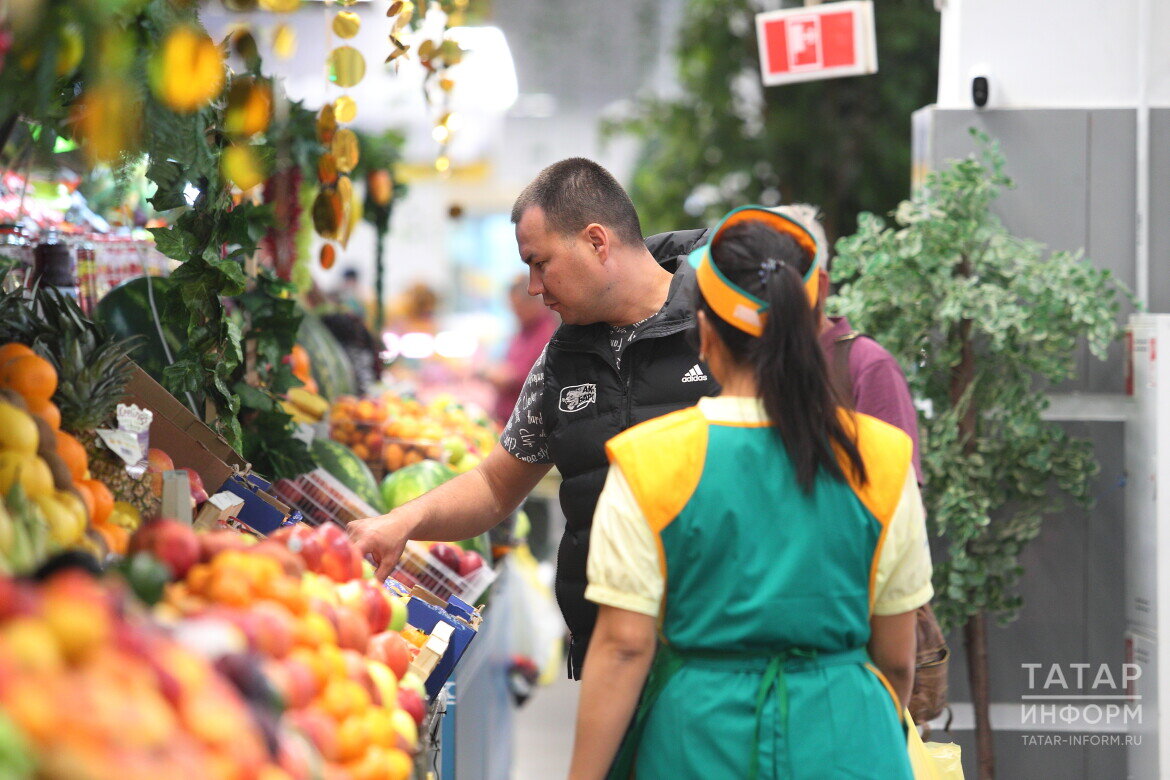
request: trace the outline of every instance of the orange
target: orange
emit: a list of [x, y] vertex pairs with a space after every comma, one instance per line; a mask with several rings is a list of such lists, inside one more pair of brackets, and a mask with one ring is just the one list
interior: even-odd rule
[[13, 342], [0, 346], [0, 365], [2, 365], [11, 359], [21, 356], [37, 355], [31, 348], [26, 345], [17, 342]]
[[85, 479], [85, 475], [88, 470], [88, 456], [84, 447], [76, 438], [65, 432], [57, 430], [56, 434], [57, 444], [57, 453], [64, 461], [75, 483]]
[[127, 555], [130, 536], [130, 532], [126, 529], [112, 525], [101, 525], [99, 529], [106, 541], [110, 551], [118, 555], [123, 556]]
[[290, 367], [292, 372], [295, 376], [303, 381], [311, 376], [311, 365], [309, 356], [307, 351], [301, 344], [294, 344], [290, 353]]
[[49, 400], [39, 399], [33, 399], [27, 403], [29, 412], [39, 417], [47, 422], [52, 429], [56, 431], [60, 428], [61, 420], [61, 414], [59, 408]]
[[48, 401], [55, 393], [58, 379], [56, 370], [49, 361], [37, 355], [21, 355], [10, 359], [0, 367], [0, 385], [13, 390], [29, 401], [39, 400]]
[[96, 479], [82, 480], [88, 489], [94, 501], [93, 513], [94, 523], [103, 523], [112, 515], [114, 504], [114, 498], [112, 493], [102, 481]]

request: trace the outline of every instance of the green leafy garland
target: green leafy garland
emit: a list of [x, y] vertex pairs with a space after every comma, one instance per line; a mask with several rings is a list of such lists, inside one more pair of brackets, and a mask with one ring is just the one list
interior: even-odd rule
[[[169, 228], [153, 229], [159, 251], [183, 263], [171, 276], [174, 283], [162, 306], [163, 324], [184, 335], [183, 346], [161, 379], [168, 390], [179, 397], [189, 393], [202, 401], [201, 415], [261, 472], [272, 477], [296, 475], [314, 467], [306, 446], [294, 436], [293, 420], [280, 408], [278, 397], [299, 383], [283, 360], [291, 351], [300, 319], [291, 284], [277, 278], [268, 268], [247, 268], [272, 221], [271, 206], [235, 201], [219, 166], [228, 138], [223, 131], [225, 106], [222, 99], [191, 114], [178, 114], [157, 101], [148, 86], [150, 58], [169, 30], [177, 24], [199, 25], [194, 4], [179, 5], [165, 0], [94, 3], [87, 0], [48, 0], [38, 17], [3, 21], [23, 24], [16, 46], [0, 74], [0, 104], [11, 112], [0, 118], [1, 147], [15, 124], [41, 127], [38, 146], [50, 150], [55, 139], [73, 134], [66, 118], [88, 74], [97, 71], [96, 53], [102, 50], [103, 33], [114, 26], [125, 30], [131, 45], [123, 47], [130, 87], [143, 104], [141, 150], [148, 160], [146, 177], [158, 187], [149, 202], [159, 212], [179, 212]], [[293, 103], [281, 125], [268, 128], [264, 147], [254, 147], [268, 165], [311, 167], [321, 150], [312, 135], [313, 114]], [[247, 57], [248, 75], [261, 78], [259, 57]], [[79, 44], [85, 54], [74, 63], [72, 53]], [[118, 169], [130, 170], [132, 160], [129, 155]], [[190, 187], [199, 193], [188, 206]], [[276, 161], [275, 147], [283, 150], [283, 159]]]

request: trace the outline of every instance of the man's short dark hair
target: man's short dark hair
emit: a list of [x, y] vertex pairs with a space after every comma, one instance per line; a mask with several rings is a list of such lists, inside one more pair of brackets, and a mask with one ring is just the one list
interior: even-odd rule
[[511, 221], [516, 225], [530, 207], [541, 207], [550, 229], [564, 236], [574, 235], [592, 223], [598, 223], [614, 231], [622, 243], [635, 246], [643, 242], [640, 221], [629, 196], [617, 181], [605, 168], [588, 159], [578, 157], [562, 160], [543, 169], [518, 197], [511, 212]]

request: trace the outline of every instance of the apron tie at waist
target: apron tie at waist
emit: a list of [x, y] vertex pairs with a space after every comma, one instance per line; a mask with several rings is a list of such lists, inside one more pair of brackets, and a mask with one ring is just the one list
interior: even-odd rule
[[701, 667], [728, 668], [739, 672], [759, 673], [761, 677], [756, 697], [755, 728], [749, 779], [754, 780], [758, 777], [763, 708], [774, 688], [777, 697], [779, 722], [787, 735], [788, 709], [788, 696], [785, 672], [802, 672], [833, 666], [854, 664], [863, 665], [871, 661], [865, 647], [833, 653], [823, 653], [811, 648], [790, 648], [774, 653], [754, 653], [701, 650], [679, 650], [668, 644], [659, 644], [635, 717], [610, 770], [609, 778], [630, 778], [636, 753], [650, 709], [673, 675], [685, 664]]

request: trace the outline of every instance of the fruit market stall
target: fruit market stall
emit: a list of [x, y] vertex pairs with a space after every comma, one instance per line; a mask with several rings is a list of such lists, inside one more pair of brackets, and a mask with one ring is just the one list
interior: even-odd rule
[[[287, 97], [256, 41], [279, 60], [282, 21], [301, 4], [296, 0], [260, 0], [260, 20], [242, 21], [218, 44], [200, 25], [199, 2], [58, 0], [0, 10], [0, 494], [0, 777], [154, 778], [168, 776], [350, 780], [423, 777], [445, 757], [459, 756], [461, 777], [507, 771], [463, 751], [474, 725], [491, 723], [507, 742], [507, 701], [475, 693], [504, 685], [507, 601], [494, 564], [507, 547], [484, 537], [454, 544], [412, 544], [391, 579], [381, 584], [345, 535], [346, 522], [387, 511], [473, 466], [495, 442], [496, 431], [481, 413], [446, 398], [423, 404], [402, 392], [368, 391], [313, 288], [309, 267], [329, 268], [362, 217], [384, 235], [398, 194], [392, 168], [402, 139], [363, 136], [350, 127], [357, 107], [346, 91], [362, 78], [364, 54], [344, 43], [329, 52], [330, 101], [312, 108]], [[446, 31], [471, 11], [464, 2], [386, 3], [390, 58], [418, 57], [435, 89], [462, 52]], [[321, 8], [338, 38], [355, 25], [356, 14], [327, 4]]]

